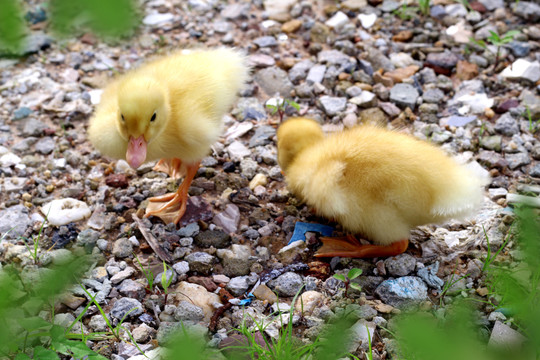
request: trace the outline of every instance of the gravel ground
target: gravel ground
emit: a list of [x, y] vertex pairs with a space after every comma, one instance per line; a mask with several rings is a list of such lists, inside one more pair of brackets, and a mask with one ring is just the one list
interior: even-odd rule
[[[21, 238], [37, 234], [47, 212], [49, 217], [40, 242], [41, 266], [46, 266], [75, 246], [103, 256], [84, 281], [110, 316], [119, 320], [134, 305], [138, 310], [129, 314], [125, 324], [145, 351], [152, 351], [170, 328], [181, 321], [201, 324], [216, 347], [243, 320], [243, 308], [232, 304], [213, 325], [209, 320], [224, 300], [217, 295], [221, 288], [240, 298], [260, 280], [261, 284], [248, 311], [257, 320], [270, 314], [278, 293], [280, 304], [289, 303], [301, 287], [307, 316], [297, 326], [301, 338], [313, 340], [324, 322], [341, 308], [350, 307], [378, 334], [373, 339], [374, 359], [392, 358], [389, 334], [381, 328], [404, 306], [414, 305], [433, 310], [439, 305], [443, 282], [466, 275], [451, 288], [487, 299], [481, 266], [486, 250], [485, 229], [493, 249], [500, 247], [514, 217], [510, 207], [521, 193], [539, 207], [540, 149], [536, 120], [540, 119], [540, 5], [526, 1], [481, 0], [470, 3], [471, 11], [456, 1], [434, 1], [427, 17], [416, 11], [409, 17], [399, 0], [279, 1], [156, 0], [145, 2], [143, 23], [133, 38], [110, 46], [87, 33], [75, 40], [50, 39], [43, 21], [32, 25], [36, 42], [25, 57], [0, 60], [0, 233], [5, 235], [0, 244], [1, 264], [16, 263], [22, 268], [35, 266]], [[319, 243], [315, 233], [306, 233], [307, 243], [285, 248], [297, 221], [335, 225], [315, 216], [288, 192], [277, 161], [275, 135], [279, 117], [270, 113], [264, 104], [278, 97], [294, 100], [300, 108], [287, 107], [285, 117], [300, 115], [320, 120], [327, 132], [340, 131], [368, 121], [387, 124], [434, 143], [492, 177], [483, 208], [469, 221], [414, 229], [407, 253], [388, 259], [337, 259], [318, 261], [312, 256]], [[87, 124], [105, 83], [115, 75], [135, 67], [149, 57], [178, 48], [223, 45], [244, 49], [253, 67], [252, 77], [225, 121], [225, 133], [203, 162], [191, 187], [188, 211], [178, 227], [163, 224], [156, 217], [136, 222], [132, 216], [142, 215], [149, 197], [173, 190], [177, 184], [146, 164], [134, 171], [125, 162], [102, 158], [85, 137]], [[147, 282], [133, 254], [160, 279], [165, 257], [172, 267], [173, 281], [166, 305], [159, 293], [146, 291]], [[504, 315], [488, 306], [481, 308], [489, 336], [513, 337]], [[484, 48], [469, 41], [469, 37], [486, 41], [492, 30], [500, 34], [513, 29], [520, 31], [513, 41], [503, 46], [497, 62], [495, 46]], [[344, 297], [342, 284], [331, 276], [355, 268], [364, 269], [358, 280], [363, 292], [352, 290], [349, 298]], [[112, 359], [139, 359], [137, 350], [128, 342], [111, 341], [104, 355]], [[87, 303], [84, 293], [75, 293], [58, 307], [57, 313], [75, 317]], [[83, 318], [84, 329], [91, 332], [105, 331], [104, 321], [93, 306]], [[366, 348], [366, 334], [359, 331], [350, 352], [360, 355]], [[499, 255], [509, 261], [520, 260], [512, 244]], [[157, 254], [146, 242], [151, 236], [163, 249]], [[265, 336], [277, 337], [279, 325], [268, 326]], [[89, 346], [103, 349], [103, 343], [95, 342]], [[28, 11], [37, 12], [36, 4], [28, 6]]]

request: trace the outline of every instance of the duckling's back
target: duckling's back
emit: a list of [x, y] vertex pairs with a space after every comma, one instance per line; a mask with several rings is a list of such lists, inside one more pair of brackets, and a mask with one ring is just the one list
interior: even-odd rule
[[349, 231], [362, 233], [378, 243], [387, 244], [408, 237], [410, 229], [421, 224], [436, 223], [452, 218], [462, 218], [479, 206], [483, 198], [482, 181], [463, 166], [459, 165], [439, 148], [404, 134], [366, 125], [328, 136], [325, 140], [301, 152], [289, 168], [287, 181], [292, 191], [302, 197], [322, 215], [335, 219]]

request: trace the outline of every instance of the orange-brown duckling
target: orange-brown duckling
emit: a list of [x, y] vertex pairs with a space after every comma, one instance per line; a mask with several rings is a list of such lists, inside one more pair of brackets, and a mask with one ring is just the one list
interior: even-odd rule
[[222, 129], [222, 118], [232, 105], [236, 95], [247, 79], [249, 70], [243, 55], [233, 49], [220, 48], [209, 50], [179, 51], [150, 62], [117, 78], [106, 87], [94, 115], [90, 120], [88, 135], [91, 142], [103, 155], [126, 160], [135, 169], [145, 162], [160, 159], [155, 169], [166, 172], [174, 178], [185, 177], [177, 192], [158, 197], [151, 198], [145, 216], [156, 215], [166, 222], [178, 223], [185, 211], [189, 187], [197, 171], [200, 161], [209, 151], [211, 145], [218, 139]]
[[327, 136], [323, 134], [321, 126], [314, 120], [303, 118], [294, 118], [283, 123], [278, 130], [278, 161], [285, 175], [289, 190], [316, 210], [318, 214], [341, 223], [345, 231], [364, 235], [376, 245], [362, 245], [351, 236], [344, 238], [323, 238], [323, 247], [314, 255], [320, 257], [373, 257], [398, 255], [407, 249], [410, 230], [419, 225], [443, 222], [450, 219], [467, 217], [483, 202], [483, 186], [486, 181], [448, 156], [438, 147], [405, 134], [370, 125], [364, 125]]

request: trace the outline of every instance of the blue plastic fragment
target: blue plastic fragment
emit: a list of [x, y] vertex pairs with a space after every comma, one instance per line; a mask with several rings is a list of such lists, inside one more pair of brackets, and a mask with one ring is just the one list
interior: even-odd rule
[[239, 306], [245, 306], [250, 305], [253, 300], [256, 297], [251, 293], [250, 292], [247, 296], [247, 298], [245, 299], [240, 300], [238, 303]]
[[300, 240], [305, 241], [305, 232], [314, 232], [319, 233], [323, 236], [332, 236], [334, 229], [332, 226], [323, 225], [315, 223], [296, 222], [294, 231], [292, 236], [288, 244]]

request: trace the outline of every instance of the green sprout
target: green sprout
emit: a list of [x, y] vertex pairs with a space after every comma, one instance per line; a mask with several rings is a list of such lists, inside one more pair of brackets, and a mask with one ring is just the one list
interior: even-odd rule
[[418, 2], [420, 10], [424, 16], [425, 16], [429, 15], [430, 9], [430, 0], [418, 0]]
[[360, 285], [356, 283], [351, 282], [352, 280], [356, 278], [362, 274], [362, 269], [354, 268], [348, 271], [347, 276], [346, 276], [342, 274], [334, 274], [333, 277], [338, 280], [344, 282], [345, 286], [345, 297], [347, 297], [349, 288], [351, 287], [356, 290], [361, 291], [362, 289]]
[[275, 115], [277, 112], [280, 118], [280, 124], [283, 120], [283, 119], [287, 106], [290, 106], [299, 111], [300, 107], [299, 104], [289, 99], [276, 98], [276, 104], [266, 104], [266, 107], [270, 109], [271, 111], [271, 115]]
[[[496, 69], [499, 63], [500, 59], [500, 50], [502, 46], [506, 44], [511, 42], [520, 32], [519, 30], [511, 30], [503, 34], [505, 35], [500, 36], [496, 33], [494, 31], [490, 31], [490, 36], [485, 40], [493, 45], [497, 47], [495, 55], [496, 55], [494, 66], [494, 70]], [[488, 49], [486, 42], [482, 40], [477, 40], [471, 37], [470, 41], [479, 46], [485, 49]]]
[[145, 269], [141, 262], [136, 254], [134, 254], [135, 258], [137, 261], [139, 266], [147, 281], [147, 290], [151, 292], [153, 291], [154, 281], [154, 275], [150, 269], [150, 268]]

